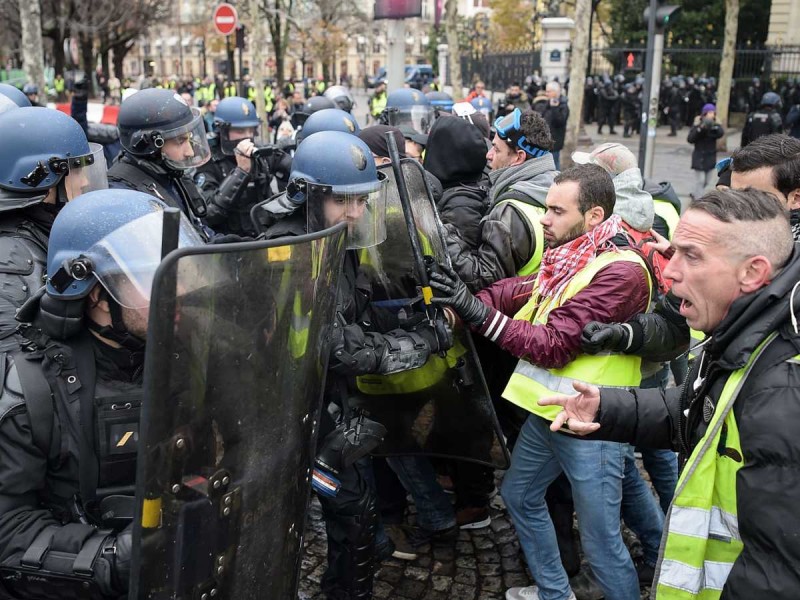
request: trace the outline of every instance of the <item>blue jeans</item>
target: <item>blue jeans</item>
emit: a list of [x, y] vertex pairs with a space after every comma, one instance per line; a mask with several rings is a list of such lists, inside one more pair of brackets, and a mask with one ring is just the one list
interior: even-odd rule
[[664, 514], [659, 507], [648, 485], [642, 478], [635, 463], [633, 446], [626, 445], [624, 475], [622, 487], [622, 516], [625, 523], [637, 536], [643, 547], [645, 561], [654, 567], [657, 561], [664, 522]]
[[[667, 449], [636, 448], [641, 452], [644, 466], [659, 497], [659, 502], [663, 513], [667, 514], [676, 489], [678, 474], [677, 454]], [[644, 388], [657, 388], [666, 389], [669, 379], [670, 366], [665, 365], [660, 371], [642, 381], [639, 387]], [[682, 362], [685, 366], [686, 356], [671, 363]], [[681, 373], [676, 374], [676, 380]]]
[[454, 510], [450, 500], [437, 481], [435, 472], [428, 458], [421, 456], [397, 456], [386, 458], [387, 462], [391, 468], [397, 475], [404, 488], [412, 495], [417, 511], [417, 526], [430, 531], [440, 531], [455, 526], [456, 522]]
[[515, 527], [530, 570], [539, 587], [541, 600], [564, 600], [570, 595], [569, 581], [561, 562], [554, 528], [545, 501], [545, 491], [563, 470], [571, 484], [583, 550], [607, 600], [638, 600], [640, 596], [637, 574], [621, 536], [620, 523], [624, 461], [627, 445], [611, 442], [579, 440], [567, 434], [553, 433], [549, 430], [549, 422], [535, 415], [530, 415], [523, 426], [514, 448], [511, 467], [504, 477], [501, 492]]
[[673, 498], [677, 484], [678, 474], [678, 468], [677, 453], [667, 449], [637, 448], [642, 454], [643, 465], [649, 476], [659, 498], [659, 503], [662, 510], [666, 516]]

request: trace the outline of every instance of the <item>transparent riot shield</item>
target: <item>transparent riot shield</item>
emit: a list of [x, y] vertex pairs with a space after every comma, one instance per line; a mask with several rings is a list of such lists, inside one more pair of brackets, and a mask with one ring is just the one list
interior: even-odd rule
[[[508, 468], [510, 460], [470, 332], [462, 324], [455, 329], [453, 347], [443, 355], [433, 355], [423, 367], [391, 375], [365, 375], [357, 378], [358, 400], [373, 418], [387, 427], [388, 433], [377, 453], [389, 455], [418, 454], [464, 460], [500, 468]], [[391, 182], [387, 202], [387, 239], [377, 246], [362, 251], [361, 268], [372, 280], [374, 309], [392, 311], [401, 318], [419, 318], [421, 298], [407, 227], [391, 167], [381, 167]], [[421, 166], [414, 160], [403, 160], [401, 164], [408, 189], [413, 216], [426, 260], [431, 264], [444, 263], [450, 264], [444, 241], [443, 228]]]
[[327, 361], [328, 331], [333, 319], [337, 286], [346, 244], [346, 227], [342, 226], [304, 237], [176, 250], [165, 258], [156, 274], [151, 302], [137, 477], [137, 509], [130, 599], [288, 599], [296, 597], [304, 526]]

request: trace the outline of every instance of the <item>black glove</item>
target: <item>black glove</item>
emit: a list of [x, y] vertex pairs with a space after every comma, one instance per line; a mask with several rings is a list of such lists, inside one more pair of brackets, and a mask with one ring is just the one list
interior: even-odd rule
[[467, 323], [476, 327], [482, 325], [489, 313], [490, 309], [473, 295], [451, 267], [441, 264], [438, 271], [430, 273], [430, 286], [440, 293], [433, 297], [432, 303], [442, 306], [450, 306]]
[[132, 544], [132, 525], [129, 525], [117, 535], [114, 545], [114, 571], [115, 587], [119, 590], [127, 592], [129, 584], [131, 566]]
[[453, 335], [452, 331], [447, 323], [444, 319], [438, 318], [435, 319], [433, 328], [428, 322], [421, 323], [411, 330], [403, 328], [410, 331], [414, 331], [424, 339], [428, 344], [431, 354], [440, 352], [444, 352], [451, 348], [453, 344]]
[[591, 354], [595, 354], [606, 351], [624, 352], [630, 345], [632, 331], [629, 325], [620, 323], [604, 324], [596, 321], [592, 321], [585, 326], [582, 332], [581, 339], [581, 347], [584, 352]]

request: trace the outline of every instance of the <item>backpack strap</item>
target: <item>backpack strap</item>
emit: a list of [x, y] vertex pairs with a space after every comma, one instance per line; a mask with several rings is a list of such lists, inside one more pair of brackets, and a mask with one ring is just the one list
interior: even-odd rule
[[34, 360], [32, 356], [21, 352], [15, 352], [13, 356], [15, 365], [22, 389], [31, 424], [31, 431], [34, 443], [45, 457], [49, 457], [53, 426], [54, 410], [52, 392], [42, 369], [40, 360]]

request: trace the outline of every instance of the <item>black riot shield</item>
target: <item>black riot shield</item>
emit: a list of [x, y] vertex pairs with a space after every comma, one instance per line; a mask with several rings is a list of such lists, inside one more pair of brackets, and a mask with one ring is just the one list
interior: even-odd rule
[[156, 274], [151, 303], [137, 477], [137, 511], [130, 599], [246, 599], [284, 600], [296, 597], [306, 509], [327, 363], [329, 327], [333, 320], [337, 285], [346, 246], [346, 227], [342, 225], [310, 236], [175, 250], [164, 259]]
[[[444, 356], [435, 355], [421, 368], [390, 375], [365, 375], [357, 378], [358, 399], [374, 419], [385, 425], [389, 431], [377, 454], [396, 455], [418, 454], [465, 460], [500, 468], [508, 468], [510, 458], [495, 413], [470, 332], [460, 324], [454, 332], [454, 345]], [[403, 319], [421, 317], [421, 296], [407, 228], [392, 169], [381, 167], [391, 182], [387, 203], [387, 240], [362, 252], [361, 268], [372, 280], [374, 309], [391, 311]], [[449, 263], [442, 227], [424, 172], [417, 161], [402, 160], [402, 170], [407, 184], [413, 216], [427, 264]]]

